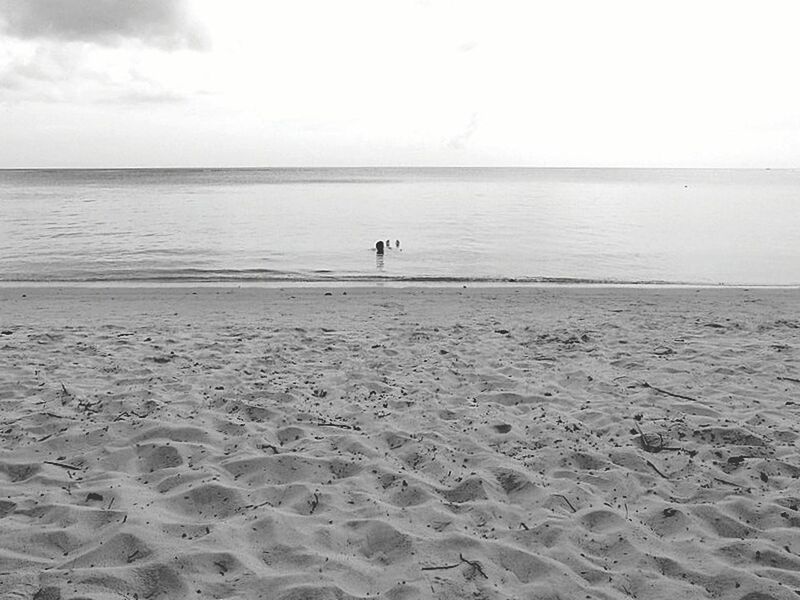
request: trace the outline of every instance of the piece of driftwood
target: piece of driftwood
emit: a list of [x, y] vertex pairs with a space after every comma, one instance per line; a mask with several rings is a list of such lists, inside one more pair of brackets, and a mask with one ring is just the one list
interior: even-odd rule
[[577, 511], [567, 497], [561, 494], [554, 494], [554, 496], [562, 498], [566, 503], [572, 511], [573, 513], [577, 512]]
[[648, 460], [646, 463], [649, 466], [659, 475], [663, 478], [666, 479], [670, 479], [666, 475], [659, 470], [652, 462]]
[[321, 422], [316, 424], [319, 426], [326, 427], [334, 427], [343, 429], [359, 431], [360, 427], [356, 425], [355, 426], [347, 424], [342, 423], [328, 422]]
[[44, 461], [43, 460], [44, 464], [48, 464], [69, 470], [77, 470], [75, 471], [82, 470], [78, 467], [64, 463], [57, 462], [51, 461]]
[[462, 562], [470, 565], [473, 569], [479, 573], [486, 579], [488, 579], [488, 577], [483, 570], [481, 564], [477, 561], [471, 561], [463, 557], [463, 555], [459, 553], [459, 557]]
[[488, 577], [484, 571], [480, 562], [467, 559], [460, 552], [459, 557], [460, 562], [454, 564], [435, 566], [421, 567], [421, 571], [447, 570], [456, 568], [462, 564], [468, 564], [474, 571], [478, 573], [486, 579], [488, 579]]
[[694, 402], [699, 402], [698, 398], [695, 398], [681, 394], [676, 393], [653, 386], [644, 380], [641, 385], [644, 387], [669, 396]]
[[421, 567], [422, 571], [445, 570], [456, 568], [462, 564], [461, 562], [450, 565], [435, 566], [425, 567]]

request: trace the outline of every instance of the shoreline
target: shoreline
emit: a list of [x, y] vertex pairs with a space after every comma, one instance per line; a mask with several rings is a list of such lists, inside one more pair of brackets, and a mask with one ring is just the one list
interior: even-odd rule
[[[675, 310], [684, 302], [703, 305], [705, 310], [714, 310], [717, 302], [723, 303], [719, 308], [726, 310], [755, 298], [774, 301], [788, 311], [793, 308], [786, 299], [800, 298], [800, 287], [719, 286], [559, 285], [505, 285], [475, 286], [453, 285], [372, 286], [334, 285], [328, 283], [316, 285], [241, 285], [67, 286], [0, 286], [0, 312], [4, 313], [0, 322], [7, 321], [11, 315], [34, 317], [28, 311], [34, 302], [37, 307], [36, 319], [55, 309], [70, 311], [90, 325], [105, 314], [106, 309], [113, 308], [115, 312], [125, 303], [129, 317], [171, 317], [167, 312], [174, 303], [184, 301], [183, 308], [190, 308], [196, 313], [233, 311], [237, 318], [247, 318], [253, 302], [283, 303], [288, 311], [292, 304], [302, 301], [302, 306], [290, 311], [298, 318], [318, 319], [313, 302], [323, 302], [337, 307], [340, 318], [346, 318], [348, 303], [362, 314], [381, 307], [372, 300], [405, 300], [415, 304], [415, 310], [440, 312], [442, 304], [453, 303], [461, 309], [468, 308], [473, 301], [486, 311], [486, 298], [495, 298], [495, 303], [491, 308], [517, 319], [532, 311], [527, 301], [543, 302], [543, 309], [560, 312], [562, 320], [569, 318], [567, 306], [572, 302], [575, 315], [592, 308], [592, 303], [636, 303], [648, 299], [656, 299], [663, 306]], [[497, 298], [509, 302], [508, 306], [497, 304]], [[309, 309], [308, 315], [303, 314], [303, 309]]]
[[0, 289], [48, 288], [127, 289], [216, 288], [262, 288], [267, 289], [320, 288], [326, 287], [359, 289], [386, 288], [445, 288], [506, 289], [511, 288], [586, 289], [729, 289], [800, 290], [800, 283], [784, 284], [734, 284], [719, 283], [715, 284], [668, 282], [604, 282], [582, 281], [556, 281], [442, 280], [388, 280], [324, 280], [216, 281], [6, 281], [0, 281]]

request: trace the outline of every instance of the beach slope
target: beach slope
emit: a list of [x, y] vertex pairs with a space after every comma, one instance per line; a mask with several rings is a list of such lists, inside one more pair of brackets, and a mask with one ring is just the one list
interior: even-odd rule
[[797, 290], [599, 288], [195, 289], [0, 288], [0, 598], [394, 599], [528, 598], [789, 600], [800, 595], [800, 300]]

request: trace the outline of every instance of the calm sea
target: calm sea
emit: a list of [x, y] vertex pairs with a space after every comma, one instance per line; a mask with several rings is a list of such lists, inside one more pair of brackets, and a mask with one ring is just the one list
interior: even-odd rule
[[[800, 170], [461, 169], [356, 169], [48, 170], [0, 170], [0, 281], [73, 282], [96, 281], [239, 281], [388, 280], [649, 282], [800, 285]], [[377, 239], [391, 240], [392, 247], [381, 260], [373, 250]]]

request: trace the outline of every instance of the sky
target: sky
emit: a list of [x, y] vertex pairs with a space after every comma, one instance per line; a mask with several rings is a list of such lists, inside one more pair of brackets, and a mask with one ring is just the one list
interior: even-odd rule
[[81, 167], [350, 166], [423, 166], [800, 167], [799, 2], [765, 0], [551, 0], [402, 0], [0, 0], [0, 168]]

